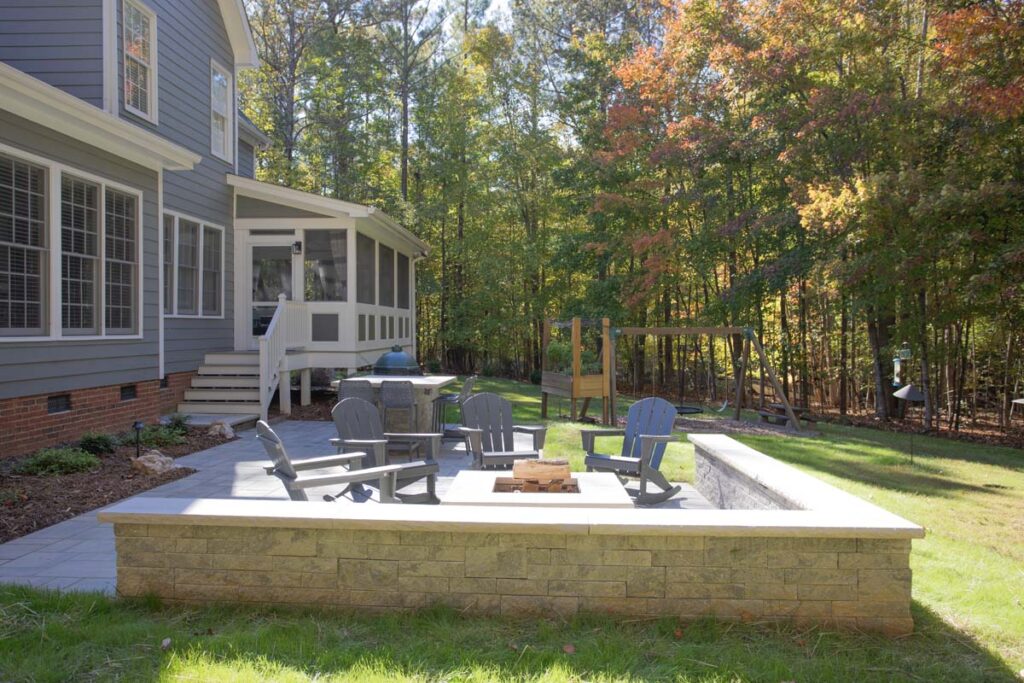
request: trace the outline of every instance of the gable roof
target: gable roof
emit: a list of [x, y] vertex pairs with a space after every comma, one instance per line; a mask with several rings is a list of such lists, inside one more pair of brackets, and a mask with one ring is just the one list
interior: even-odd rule
[[236, 69], [255, 68], [259, 66], [259, 59], [244, 5], [243, 0], [218, 0], [218, 2], [234, 55]]
[[357, 204], [231, 174], [226, 174], [226, 180], [229, 185], [235, 188], [236, 196], [245, 196], [280, 204], [317, 214], [329, 216], [344, 216], [367, 219], [424, 256], [428, 255], [431, 247], [401, 225], [391, 217], [376, 207]]

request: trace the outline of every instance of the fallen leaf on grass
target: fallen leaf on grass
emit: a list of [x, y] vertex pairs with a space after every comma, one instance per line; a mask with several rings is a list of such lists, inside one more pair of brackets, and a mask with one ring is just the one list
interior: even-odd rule
[[678, 627], [673, 631], [673, 636], [675, 640], [681, 640], [684, 636], [684, 631], [682, 627]]
[[516, 651], [520, 650], [519, 649], [519, 644], [514, 641], [509, 641], [508, 646], [511, 650]]
[[161, 643], [161, 650], [165, 651], [169, 649], [171, 645], [171, 638], [167, 637], [169, 638], [164, 638]]
[[565, 644], [562, 649], [564, 653], [569, 654], [573, 654], [577, 651], [573, 644]]

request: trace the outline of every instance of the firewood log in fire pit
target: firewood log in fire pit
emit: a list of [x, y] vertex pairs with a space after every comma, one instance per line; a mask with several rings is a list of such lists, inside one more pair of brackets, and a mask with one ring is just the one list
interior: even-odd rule
[[571, 476], [571, 471], [568, 461], [564, 459], [545, 459], [527, 460], [516, 460], [513, 465], [513, 477], [517, 479], [534, 480], [542, 483], [557, 480], [568, 480]]

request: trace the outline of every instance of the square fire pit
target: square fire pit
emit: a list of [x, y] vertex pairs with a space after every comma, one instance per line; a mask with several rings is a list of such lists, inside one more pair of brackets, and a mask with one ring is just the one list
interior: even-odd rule
[[609, 473], [573, 473], [572, 478], [564, 483], [570, 488], [578, 488], [578, 492], [557, 491], [525, 492], [519, 483], [511, 483], [513, 479], [508, 471], [488, 471], [464, 470], [457, 474], [447, 494], [442, 496], [442, 505], [485, 505], [504, 506], [608, 508], [633, 508], [634, 503], [615, 474]]

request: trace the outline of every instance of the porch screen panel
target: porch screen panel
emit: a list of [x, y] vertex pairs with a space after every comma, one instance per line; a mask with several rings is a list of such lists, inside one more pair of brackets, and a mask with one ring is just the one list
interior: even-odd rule
[[99, 185], [65, 175], [62, 179], [61, 206], [62, 287], [62, 326], [65, 334], [98, 334], [97, 308], [99, 256]]
[[178, 254], [177, 313], [187, 315], [195, 315], [198, 311], [199, 263], [199, 247], [200, 227], [198, 223], [180, 218], [178, 224]]
[[217, 316], [222, 313], [222, 256], [223, 252], [222, 231], [211, 227], [203, 227], [203, 255], [202, 264], [203, 300], [202, 311], [203, 315]]
[[47, 251], [46, 246], [46, 171], [40, 168], [0, 154], [0, 335], [35, 335], [44, 333], [44, 285], [46, 278]]
[[406, 309], [410, 309], [410, 262], [409, 257], [403, 254], [398, 254], [397, 259], [397, 302], [399, 308]]
[[375, 304], [376, 255], [375, 243], [373, 239], [357, 233], [356, 241], [357, 297], [357, 302], [365, 304]]
[[138, 228], [137, 197], [108, 189], [105, 194], [104, 249], [105, 320], [106, 332], [114, 334], [132, 334], [136, 329], [136, 312]]
[[347, 301], [347, 230], [306, 230], [305, 235], [305, 265], [304, 269], [306, 301], [327, 301], [342, 302]]
[[379, 282], [378, 291], [379, 305], [386, 306], [394, 306], [395, 301], [394, 292], [395, 287], [394, 282], [395, 269], [394, 260], [395, 250], [380, 244], [379, 249]]

